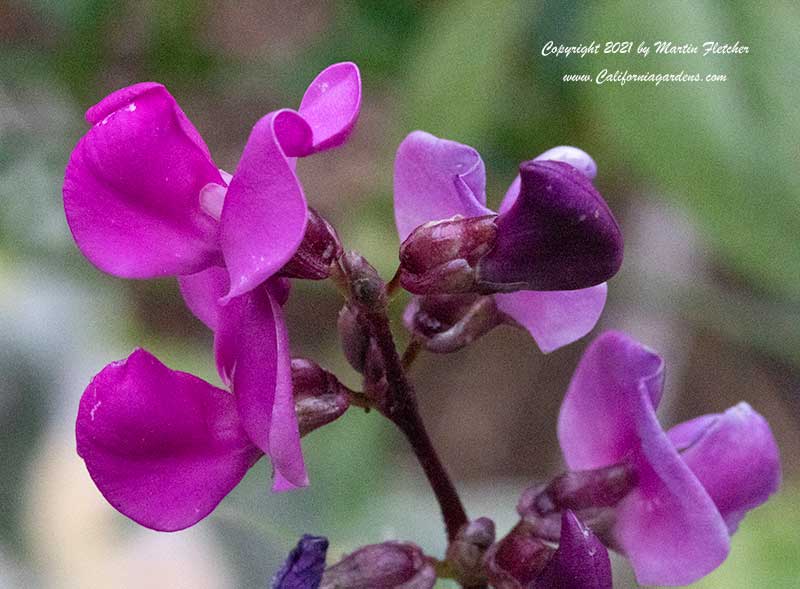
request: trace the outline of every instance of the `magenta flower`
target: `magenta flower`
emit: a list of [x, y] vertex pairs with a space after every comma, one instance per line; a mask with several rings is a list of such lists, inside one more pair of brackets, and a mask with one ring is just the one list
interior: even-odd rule
[[[178, 277], [187, 306], [215, 332], [215, 349], [220, 376], [233, 392], [241, 428], [260, 451], [269, 455], [275, 470], [275, 491], [308, 485], [292, 393], [290, 349], [281, 307], [288, 295], [288, 282], [274, 276], [292, 258], [304, 238], [309, 213], [302, 187], [295, 173], [295, 159], [342, 144], [351, 133], [360, 109], [361, 86], [358, 68], [350, 62], [327, 67], [308, 87], [298, 111], [283, 109], [267, 114], [255, 124], [233, 177], [217, 169], [201, 137], [167, 90], [157, 83], [142, 83], [115, 92], [87, 111], [87, 120], [94, 125], [74, 149], [67, 167], [63, 193], [67, 219], [79, 249], [100, 269], [125, 278]], [[78, 419], [78, 438], [92, 439], [102, 422]], [[91, 455], [83, 455], [102, 491], [104, 462], [90, 465]]]
[[621, 463], [633, 469], [638, 483], [615, 507], [610, 541], [629, 557], [640, 584], [681, 585], [691, 583], [712, 571], [727, 557], [731, 536], [746, 511], [759, 505], [778, 489], [781, 477], [778, 450], [767, 422], [744, 402], [720, 414], [703, 416], [681, 424], [664, 433], [654, 413], [661, 398], [664, 374], [663, 360], [656, 353], [620, 332], [605, 332], [590, 345], [576, 371], [562, 406], [558, 426], [559, 439], [568, 467], [576, 471], [602, 468]]
[[[406, 240], [413, 231], [426, 223], [461, 217], [476, 219], [473, 234], [482, 236], [489, 231], [496, 231], [495, 247], [488, 252], [474, 246], [480, 255], [477, 272], [481, 280], [503, 290], [514, 290], [522, 282], [528, 285], [524, 290], [492, 295], [498, 309], [506, 316], [530, 332], [542, 351], [548, 352], [579, 339], [594, 327], [605, 304], [607, 289], [604, 279], [615, 273], [621, 263], [622, 243], [618, 227], [606, 204], [589, 182], [596, 175], [596, 166], [591, 157], [577, 148], [564, 146], [551, 149], [521, 166], [522, 174], [511, 185], [500, 207], [499, 216], [486, 207], [485, 172], [481, 157], [474, 148], [415, 130], [399, 145], [395, 162], [394, 195], [396, 224], [401, 240]], [[446, 266], [457, 273], [472, 260], [460, 260]]]

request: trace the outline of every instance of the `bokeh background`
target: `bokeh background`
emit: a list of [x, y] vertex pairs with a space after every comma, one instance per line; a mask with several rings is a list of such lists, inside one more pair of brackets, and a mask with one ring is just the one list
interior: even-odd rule
[[[309, 200], [336, 225], [346, 246], [363, 252], [388, 279], [396, 266], [398, 245], [391, 214], [392, 161], [396, 145], [415, 128], [474, 145], [487, 161], [490, 204], [497, 204], [520, 162], [558, 144], [576, 144], [596, 157], [600, 170], [596, 184], [620, 219], [626, 239], [626, 262], [610, 285], [608, 307], [598, 328], [623, 328], [666, 355], [669, 375], [661, 419], [668, 424], [747, 400], [770, 421], [782, 450], [785, 481], [779, 496], [744, 519], [727, 562], [697, 587], [796, 587], [800, 576], [800, 153], [799, 8], [788, 2], [600, 3], [456, 0], [438, 3], [142, 0], [2, 0], [0, 13], [0, 587], [225, 589], [262, 587], [302, 531], [330, 536], [332, 559], [362, 544], [393, 538], [409, 539], [440, 555], [444, 539], [435, 502], [402, 438], [379, 415], [355, 411], [304, 440], [313, 486], [290, 495], [270, 495], [267, 463], [261, 463], [206, 521], [183, 533], [160, 534], [139, 528], [115, 512], [96, 491], [74, 449], [73, 425], [79, 397], [94, 372], [143, 344], [169, 365], [215, 381], [210, 333], [183, 308], [174, 280], [127, 282], [100, 273], [78, 254], [64, 220], [60, 192], [64, 166], [72, 147], [86, 128], [82, 112], [112, 90], [141, 80], [163, 81], [201, 131], [220, 166], [233, 171], [252, 124], [270, 109], [298, 104], [307, 83], [328, 63], [352, 59], [362, 68], [365, 100], [356, 133], [346, 147], [299, 162]], [[587, 339], [545, 357], [525, 333], [502, 327], [462, 352], [444, 357], [423, 354], [413, 371], [425, 418], [473, 516], [493, 516], [503, 532], [513, 523], [516, 498], [526, 486], [557, 473], [561, 464], [554, 431], [558, 405]], [[351, 384], [358, 384], [336, 347], [335, 320], [341, 301], [328, 283], [298, 283], [287, 309], [294, 354], [313, 357]], [[540, 49], [547, 40], [566, 44], [611, 41], [738, 42], [752, 47], [744, 56], [541, 57]], [[635, 71], [725, 73], [724, 84], [562, 84], [564, 73], [593, 73], [603, 68]], [[617, 586], [635, 587], [625, 563], [618, 563]]]

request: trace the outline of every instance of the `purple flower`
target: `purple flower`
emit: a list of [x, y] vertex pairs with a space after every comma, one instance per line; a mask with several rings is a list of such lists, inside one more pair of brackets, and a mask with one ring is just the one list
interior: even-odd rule
[[559, 441], [570, 470], [593, 470], [623, 463], [634, 469], [638, 484], [615, 506], [610, 541], [629, 557], [640, 583], [678, 585], [691, 583], [713, 570], [727, 557], [731, 536], [745, 512], [764, 502], [779, 486], [781, 476], [777, 445], [766, 421], [744, 402], [720, 414], [703, 416], [681, 424], [664, 433], [654, 412], [661, 398], [664, 373], [663, 360], [656, 353], [622, 333], [606, 332], [590, 345], [576, 371], [562, 406], [558, 426]]
[[[401, 240], [405, 240], [420, 226], [430, 223], [426, 228], [440, 240], [440, 250], [435, 253], [452, 260], [437, 269], [444, 281], [458, 288], [470, 289], [476, 278], [497, 290], [518, 290], [522, 281], [526, 290], [492, 295], [496, 307], [504, 317], [528, 330], [545, 353], [579, 339], [594, 327], [605, 304], [607, 288], [603, 281], [615, 272], [621, 262], [622, 242], [616, 222], [590, 181], [597, 172], [592, 158], [578, 148], [563, 146], [552, 149], [521, 166], [521, 174], [511, 185], [501, 205], [498, 218], [486, 205], [484, 164], [479, 154], [471, 147], [415, 130], [399, 145], [395, 162], [394, 194], [396, 223]], [[475, 243], [463, 239], [462, 233], [476, 236]], [[430, 221], [452, 220], [453, 227]], [[485, 243], [492, 238], [494, 250], [487, 251]], [[465, 272], [469, 285], [465, 287], [462, 280]], [[489, 325], [492, 319], [481, 319], [483, 325]], [[468, 219], [467, 227], [456, 215]], [[453, 232], [452, 244], [447, 238]]]
[[271, 584], [271, 589], [318, 589], [322, 579], [328, 546], [328, 540], [320, 536], [304, 535], [290, 554], [282, 567], [275, 575]]
[[[215, 332], [215, 352], [219, 374], [234, 393], [241, 428], [259, 449], [270, 456], [275, 470], [274, 491], [308, 485], [292, 391], [290, 349], [281, 307], [288, 295], [288, 282], [275, 276], [297, 251], [306, 232], [309, 212], [301, 185], [295, 173], [295, 159], [342, 144], [351, 133], [360, 109], [361, 89], [359, 70], [352, 62], [329, 66], [310, 84], [297, 111], [283, 109], [267, 114], [255, 124], [233, 177], [217, 169], [201, 137], [167, 90], [155, 82], [138, 84], [113, 93], [87, 112], [87, 120], [94, 125], [74, 149], [67, 168], [63, 192], [67, 219], [78, 247], [98, 268], [121, 277], [142, 278], [178, 276], [185, 301], [194, 314]], [[78, 420], [78, 437], [93, 437], [94, 420]]]

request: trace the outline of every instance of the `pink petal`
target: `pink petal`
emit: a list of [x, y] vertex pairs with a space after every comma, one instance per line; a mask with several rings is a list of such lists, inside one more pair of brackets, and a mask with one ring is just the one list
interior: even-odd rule
[[199, 191], [208, 183], [221, 183], [221, 178], [200, 136], [165, 88], [159, 84], [143, 83], [115, 92], [87, 112], [87, 119], [94, 124], [73, 151], [66, 170], [63, 191], [65, 212], [73, 237], [84, 255], [101, 270], [123, 277], [143, 278], [194, 273], [220, 261], [217, 238], [217, 223], [200, 208]]
[[221, 306], [219, 301], [229, 289], [228, 274], [225, 268], [215, 266], [195, 274], [178, 277], [181, 294], [189, 310], [212, 331], [216, 331], [218, 324], [218, 317]]
[[175, 531], [191, 526], [208, 515], [260, 457], [261, 453], [249, 440], [240, 426], [233, 396], [187, 373], [170, 370], [149, 353], [139, 348], [125, 360], [110, 364], [93, 379], [81, 399], [76, 426], [77, 447], [96, 485], [108, 501], [122, 513], [144, 526], [160, 531]]
[[307, 485], [308, 481], [302, 454], [291, 381], [291, 364], [289, 344], [282, 312], [276, 297], [280, 288], [270, 283], [232, 300], [222, 308], [215, 340], [218, 365], [221, 375], [231, 383], [244, 429], [255, 444], [270, 456], [276, 473], [276, 490]]
[[542, 352], [547, 353], [578, 340], [594, 328], [603, 310], [607, 293], [607, 285], [603, 283], [590, 288], [573, 291], [519, 291], [514, 293], [494, 295], [498, 308], [528, 331], [535, 340]]
[[288, 158], [305, 156], [311, 152], [312, 130], [299, 114], [289, 109], [269, 113], [255, 124], [228, 189], [221, 217], [220, 232], [222, 250], [230, 278], [231, 287], [226, 300], [249, 291], [265, 281], [289, 261], [302, 240], [306, 228], [307, 205], [301, 185]]
[[[578, 148], [570, 146], [557, 146], [546, 151], [535, 158], [535, 160], [547, 160], [558, 161], [569, 164], [573, 166], [591, 180], [595, 178], [597, 173], [597, 166], [593, 159], [585, 152]], [[499, 210], [501, 214], [509, 210], [516, 200], [519, 194], [521, 180], [518, 174], [507, 191], [501, 204]]]
[[321, 151], [339, 146], [347, 140], [358, 118], [361, 102], [361, 81], [359, 69], [353, 62], [342, 62], [330, 66], [321, 72], [308, 87], [298, 110], [313, 131], [313, 151]]
[[657, 406], [660, 399], [664, 375], [663, 360], [653, 351], [621, 332], [607, 331], [595, 339], [586, 350], [574, 374], [560, 411], [558, 426], [558, 438], [567, 463], [572, 470], [587, 470], [607, 466], [624, 460], [638, 447], [640, 442], [633, 416], [641, 386], [649, 392], [653, 407]]
[[415, 228], [430, 221], [447, 219], [457, 215], [471, 217], [494, 213], [486, 207], [485, 172], [483, 161], [477, 151], [470, 147], [456, 142], [438, 138], [424, 131], [414, 131], [405, 138], [398, 148], [395, 160], [394, 191], [394, 206], [396, 223], [401, 240], [405, 239]]
[[684, 446], [681, 457], [701, 483], [722, 515], [731, 533], [735, 532], [746, 512], [765, 502], [780, 487], [781, 473], [779, 451], [774, 437], [766, 420], [744, 401], [720, 415], [706, 416], [674, 427], [668, 433], [670, 441], [678, 447], [687, 440], [686, 432], [689, 427], [695, 430], [696, 438]]

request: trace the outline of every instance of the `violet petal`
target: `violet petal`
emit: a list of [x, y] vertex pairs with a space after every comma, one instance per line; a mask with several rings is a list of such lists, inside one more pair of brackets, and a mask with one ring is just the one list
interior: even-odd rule
[[326, 555], [329, 543], [325, 537], [308, 535], [302, 536], [295, 548], [293, 548], [284, 564], [272, 579], [271, 589], [319, 589], [325, 565]]
[[154, 83], [142, 83], [115, 92], [87, 112], [87, 119], [94, 124], [73, 150], [66, 170], [63, 192], [66, 217], [76, 243], [84, 255], [102, 271], [128, 278], [146, 278], [195, 273], [219, 261], [217, 223], [201, 209], [199, 199], [200, 190], [209, 183], [222, 183], [221, 177], [198, 133], [164, 87]]
[[312, 130], [299, 114], [290, 110], [281, 110], [270, 113], [258, 121], [252, 131], [226, 195], [220, 222], [220, 241], [231, 284], [226, 300], [247, 292], [268, 279], [290, 260], [303, 238], [307, 220], [307, 204], [302, 188], [293, 167], [287, 158], [311, 154]]
[[229, 287], [228, 274], [225, 268], [215, 266], [191, 275], [178, 277], [181, 294], [189, 310], [213, 332], [217, 329], [220, 306], [219, 300], [227, 293]]
[[81, 399], [76, 426], [77, 448], [98, 488], [111, 505], [141, 525], [160, 531], [175, 531], [191, 526], [208, 515], [242, 478], [262, 454], [250, 441], [241, 427], [232, 395], [187, 373], [171, 370], [146, 351], [138, 348], [125, 360], [109, 364], [90, 383]]
[[[766, 420], [747, 404], [743, 402], [703, 423], [692, 420], [695, 425], [701, 424], [706, 426], [694, 442], [683, 450], [681, 457], [701, 483], [716, 505], [727, 525], [730, 533], [734, 533], [746, 512], [765, 502], [780, 487], [781, 473], [779, 451], [774, 437]], [[677, 426], [667, 433], [674, 445], [687, 430]]]
[[343, 62], [329, 66], [319, 74], [309, 86], [305, 93], [298, 111], [307, 122], [313, 131], [313, 148], [315, 152], [337, 147], [347, 140], [353, 129], [359, 114], [361, 102], [361, 79], [358, 67], [353, 62]]
[[520, 164], [521, 190], [515, 204], [497, 218], [497, 240], [494, 249], [481, 260], [479, 268], [479, 280], [498, 289], [554, 290], [576, 290], [600, 284], [615, 274], [621, 265], [623, 246], [620, 228], [605, 202], [586, 177], [571, 166], [561, 162], [536, 160]]
[[590, 529], [584, 526], [572, 511], [568, 510], [562, 512], [560, 541], [558, 548], [546, 567], [532, 585], [533, 589], [612, 589], [611, 563], [607, 550]]
[[448, 219], [456, 215], [469, 217], [493, 214], [486, 206], [485, 181], [485, 171], [483, 162], [477, 151], [470, 147], [453, 141], [441, 139], [422, 131], [413, 131], [399, 145], [395, 159], [394, 180], [394, 204], [395, 218], [400, 238], [403, 242], [415, 228], [428, 222]]
[[528, 331], [535, 340], [542, 352], [547, 353], [578, 340], [594, 328], [604, 308], [607, 292], [606, 282], [593, 287], [572, 291], [519, 291], [512, 293], [493, 295], [499, 309]]

